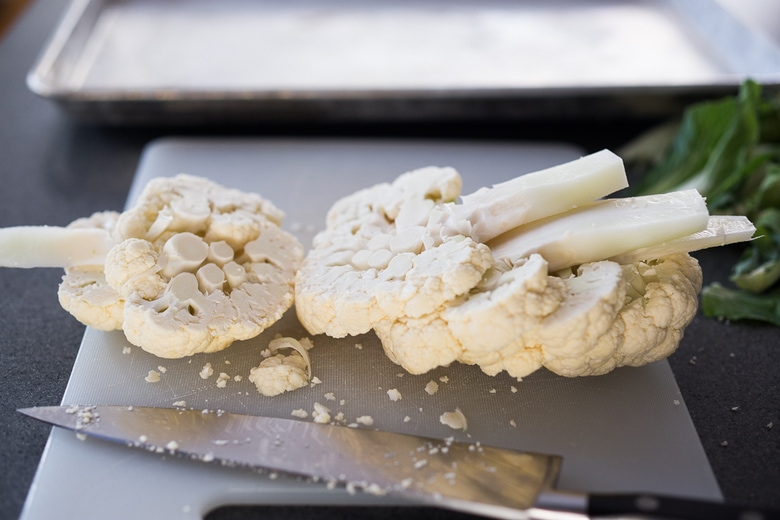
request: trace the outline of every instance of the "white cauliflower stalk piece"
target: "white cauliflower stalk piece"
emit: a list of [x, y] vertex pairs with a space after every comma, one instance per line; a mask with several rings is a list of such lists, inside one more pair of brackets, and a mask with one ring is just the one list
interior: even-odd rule
[[[174, 358], [224, 349], [235, 341], [255, 337], [276, 321], [292, 306], [294, 275], [303, 257], [303, 249], [297, 239], [279, 228], [284, 213], [259, 195], [224, 187], [205, 179], [184, 174], [150, 181], [134, 206], [123, 213], [103, 213], [77, 221], [67, 228], [57, 228], [55, 245], [69, 237], [74, 245], [50, 255], [53, 245], [45, 243], [37, 249], [34, 242], [20, 238], [13, 228], [0, 231], [0, 265], [19, 264], [29, 267], [58, 265], [67, 269], [58, 293], [61, 304], [84, 324], [104, 330], [122, 329], [130, 342], [159, 357]], [[6, 255], [6, 248], [24, 249], [23, 245], [37, 252], [19, 262], [18, 254]], [[76, 254], [80, 247], [89, 248], [88, 252]], [[51, 235], [51, 227], [41, 232]]]

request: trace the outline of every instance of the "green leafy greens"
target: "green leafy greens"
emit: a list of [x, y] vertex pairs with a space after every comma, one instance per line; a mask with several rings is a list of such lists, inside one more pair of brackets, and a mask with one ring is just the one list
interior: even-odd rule
[[705, 315], [733, 320], [750, 319], [768, 322], [780, 326], [780, 96], [766, 93], [758, 83], [748, 80], [742, 84], [736, 96], [698, 103], [687, 108], [679, 121], [654, 130], [629, 144], [621, 154], [628, 165], [647, 168], [647, 172], [632, 191], [632, 196], [695, 188], [706, 198], [711, 214], [738, 214], [747, 216], [756, 226], [758, 238], [749, 243], [739, 261], [733, 267], [730, 279], [735, 288], [727, 288], [714, 283], [702, 291], [702, 308]]

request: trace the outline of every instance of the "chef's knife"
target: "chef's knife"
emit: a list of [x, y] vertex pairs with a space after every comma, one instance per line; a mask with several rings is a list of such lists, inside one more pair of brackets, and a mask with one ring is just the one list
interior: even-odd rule
[[18, 410], [33, 418], [87, 435], [167, 454], [177, 454], [211, 462], [260, 468], [309, 477], [314, 485], [338, 486], [374, 494], [395, 496], [408, 501], [503, 519], [584, 518], [588, 516], [631, 515], [645, 518], [761, 520], [780, 519], [780, 513], [676, 497], [665, 497], [649, 494], [625, 495], [600, 495], [558, 491], [553, 488], [562, 460], [559, 456], [526, 452], [402, 434], [293, 420], [233, 414], [218, 411], [118, 406], [54, 406], [29, 408]]

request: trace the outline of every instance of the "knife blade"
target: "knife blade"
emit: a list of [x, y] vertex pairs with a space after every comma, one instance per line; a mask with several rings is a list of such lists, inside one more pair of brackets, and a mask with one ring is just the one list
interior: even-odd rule
[[627, 514], [649, 518], [763, 520], [780, 519], [779, 512], [684, 498], [641, 494], [600, 495], [556, 490], [554, 486], [563, 459], [556, 455], [520, 451], [455, 441], [296, 420], [235, 414], [220, 411], [126, 406], [50, 406], [19, 409], [21, 413], [41, 421], [87, 435], [159, 453], [180, 455], [204, 461], [276, 471], [308, 477], [313, 485], [336, 486], [378, 495], [391, 495], [408, 501], [500, 519], [519, 519], [584, 518], [592, 516]]

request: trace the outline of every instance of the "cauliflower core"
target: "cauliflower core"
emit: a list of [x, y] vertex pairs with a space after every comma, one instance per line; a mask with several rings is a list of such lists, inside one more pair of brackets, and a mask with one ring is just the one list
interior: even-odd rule
[[77, 220], [67, 228], [73, 232], [86, 229], [103, 232], [112, 239], [102, 263], [99, 253], [86, 264], [67, 265], [58, 293], [61, 305], [83, 323], [101, 330], [122, 329], [130, 342], [159, 357], [175, 358], [224, 349], [235, 341], [252, 338], [277, 321], [292, 304], [294, 275], [303, 257], [303, 249], [297, 239], [280, 228], [283, 213], [271, 203], [257, 195], [223, 187], [205, 179], [186, 175], [150, 180], [134, 207], [121, 214], [108, 212]]
[[400, 175], [396, 180], [359, 191], [336, 202], [328, 213], [326, 229], [315, 237], [313, 245], [296, 277], [296, 311], [307, 331], [341, 337], [375, 331], [388, 357], [414, 375], [456, 362], [477, 365], [490, 376], [505, 371], [519, 379], [543, 367], [563, 376], [598, 375], [623, 365], [638, 366], [669, 356], [675, 349], [696, 311], [702, 271], [687, 251], [748, 239], [755, 228], [745, 219], [722, 224], [709, 217], [704, 200], [695, 190], [642, 198], [594, 200], [624, 186], [624, 173], [615, 155], [601, 152], [558, 168], [542, 171], [462, 197], [462, 205], [453, 202], [460, 194], [461, 178], [453, 168], [425, 168]]

